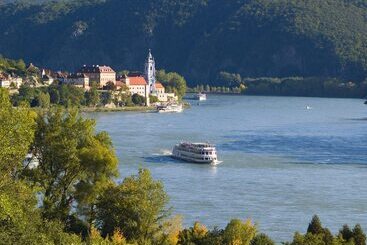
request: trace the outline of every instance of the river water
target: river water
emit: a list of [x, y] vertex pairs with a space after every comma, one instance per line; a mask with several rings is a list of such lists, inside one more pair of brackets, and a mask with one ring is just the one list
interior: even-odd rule
[[[138, 113], [134, 112], [92, 113], [87, 116], [97, 119], [97, 130], [104, 130], [110, 133], [120, 161], [119, 169], [122, 177], [137, 173], [141, 167], [150, 169], [154, 177], [162, 181], [170, 197], [170, 204], [173, 208], [173, 213], [183, 215], [185, 226], [192, 225], [194, 221], [199, 220], [210, 228], [217, 226], [223, 229], [231, 218], [251, 219], [257, 223], [260, 231], [267, 233], [277, 242], [290, 240], [296, 230], [304, 233], [313, 214], [318, 214], [322, 222], [335, 233], [345, 223], [352, 225], [359, 223], [367, 231], [367, 109], [362, 100], [354, 99], [242, 96], [209, 95], [206, 102], [191, 101], [192, 107], [178, 114]], [[199, 141], [208, 141], [216, 144], [221, 164], [215, 167], [207, 165], [184, 163], [171, 159], [168, 155], [174, 145], [182, 140]]]

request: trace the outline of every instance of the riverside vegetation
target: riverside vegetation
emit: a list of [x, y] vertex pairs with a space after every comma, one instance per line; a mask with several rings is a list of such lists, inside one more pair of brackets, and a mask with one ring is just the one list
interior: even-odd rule
[[[77, 109], [56, 107], [49, 110], [36, 113], [23, 103], [16, 107], [12, 106], [7, 89], [0, 89], [0, 149], [0, 240], [0, 244], [152, 244], [173, 245], [177, 244], [188, 245], [271, 245], [275, 243], [266, 234], [260, 233], [256, 225], [249, 220], [243, 221], [236, 219], [231, 220], [224, 229], [216, 228], [210, 230], [198, 222], [187, 228], [182, 227], [182, 218], [171, 214], [168, 204], [169, 199], [162, 183], [152, 178], [149, 170], [140, 169], [137, 174], [127, 177], [117, 184], [115, 180], [118, 176], [118, 162], [110, 137], [106, 132], [95, 132], [95, 120], [81, 118]], [[366, 235], [358, 224], [352, 229], [345, 224], [335, 236], [322, 225], [318, 217], [314, 215], [304, 235], [296, 231], [293, 241], [284, 243], [290, 245], [366, 245]], [[29, 152], [34, 157], [24, 159]], [[38, 161], [38, 167], [34, 160]]]

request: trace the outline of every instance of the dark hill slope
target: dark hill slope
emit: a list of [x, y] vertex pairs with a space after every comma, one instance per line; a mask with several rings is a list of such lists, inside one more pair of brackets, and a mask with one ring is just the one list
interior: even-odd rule
[[78, 0], [44, 4], [40, 6], [23, 4], [14, 5], [10, 4], [0, 7], [0, 53], [11, 58], [21, 58], [42, 65], [60, 69], [74, 69], [82, 64], [89, 63], [110, 64], [117, 69], [141, 69], [148, 48], [152, 48], [159, 67], [180, 72], [191, 81], [202, 83], [209, 82], [215, 78], [219, 71], [239, 73], [244, 77], [273, 76], [333, 76], [359, 80], [363, 80], [366, 74], [367, 62], [367, 8], [365, 2], [360, 0], [349, 1], [345, 0], [277, 0], [273, 1], [265, 0], [153, 0]]

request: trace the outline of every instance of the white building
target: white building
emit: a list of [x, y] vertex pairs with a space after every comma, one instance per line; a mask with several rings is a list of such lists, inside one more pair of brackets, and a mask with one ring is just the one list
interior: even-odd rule
[[176, 97], [174, 93], [166, 93], [165, 90], [164, 86], [159, 82], [155, 82], [155, 91], [152, 95], [156, 96], [160, 102], [167, 102], [172, 100], [176, 100], [178, 99], [177, 96]]
[[89, 77], [90, 84], [91, 83], [95, 83], [101, 88], [103, 88], [108, 82], [112, 82], [115, 86], [116, 84], [116, 72], [109, 66], [102, 66], [98, 65], [88, 66], [84, 65], [79, 71], [78, 73], [80, 73], [84, 74]]
[[18, 88], [22, 85], [23, 81], [23, 79], [19, 77], [13, 77], [10, 75], [4, 74], [0, 74], [0, 87], [7, 88], [12, 88], [10, 87]]
[[151, 50], [149, 50], [149, 54], [145, 63], [145, 69], [144, 74], [134, 74], [124, 75], [121, 79], [122, 84], [118, 86], [124, 84], [128, 87], [130, 94], [139, 94], [147, 99], [148, 106], [150, 102], [149, 99], [149, 95], [156, 96], [160, 102], [165, 102], [173, 100], [177, 100], [177, 96], [173, 93], [165, 93], [165, 88], [160, 82], [156, 81], [156, 76], [155, 61], [151, 53]]
[[150, 91], [149, 87], [144, 77], [142, 76], [125, 76], [122, 78], [122, 82], [125, 83], [129, 90], [130, 94], [138, 94], [146, 98], [149, 97]]
[[49, 70], [42, 69], [41, 77], [42, 79], [43, 84], [48, 85], [49, 85], [53, 84], [54, 80], [55, 80], [53, 76], [52, 77], [52, 72], [53, 71]]
[[87, 90], [89, 90], [90, 86], [90, 83], [89, 78], [87, 75], [79, 73], [75, 74], [72, 74], [67, 76], [63, 81], [63, 83], [68, 84], [74, 85], [74, 86], [86, 89]]
[[0, 87], [7, 88], [11, 87], [10, 86], [10, 81], [6, 79], [0, 79]]

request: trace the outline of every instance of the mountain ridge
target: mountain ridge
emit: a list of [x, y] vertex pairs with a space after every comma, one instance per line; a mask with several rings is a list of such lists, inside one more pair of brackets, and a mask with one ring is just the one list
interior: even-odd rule
[[279, 0], [275, 1], [259, 0], [247, 0], [225, 1], [206, 0], [194, 1], [158, 0], [153, 2], [146, 0], [137, 1], [99, 0], [49, 2], [40, 5], [10, 4], [0, 7], [0, 53], [10, 58], [23, 58], [27, 61], [57, 69], [65, 69], [74, 70], [84, 64], [108, 64], [117, 69], [141, 70], [148, 49], [151, 48], [156, 58], [158, 67], [181, 73], [188, 79], [190, 84], [211, 83], [221, 71], [240, 74], [244, 77], [262, 77], [311, 76], [334, 77], [363, 81], [366, 75], [367, 65], [367, 24], [365, 18], [367, 11], [366, 3], [358, 0], [348, 1], [340, 0], [306, 1]]

